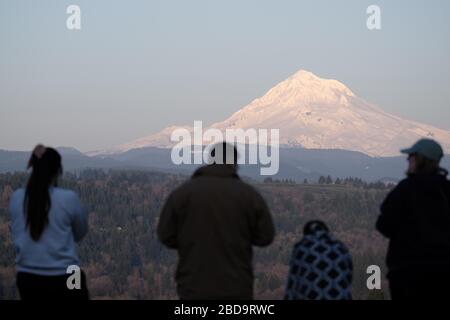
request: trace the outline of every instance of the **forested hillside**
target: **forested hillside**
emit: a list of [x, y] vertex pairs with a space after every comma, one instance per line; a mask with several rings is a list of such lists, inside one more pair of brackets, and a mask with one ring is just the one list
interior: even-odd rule
[[[78, 173], [66, 173], [61, 185], [77, 191], [89, 212], [90, 232], [79, 248], [82, 265], [87, 274], [91, 297], [97, 299], [176, 299], [173, 275], [177, 259], [176, 253], [161, 246], [156, 237], [155, 231], [161, 206], [170, 191], [185, 180], [186, 176], [153, 172], [86, 170]], [[257, 299], [282, 299], [288, 270], [288, 264], [292, 246], [301, 236], [304, 223], [310, 219], [322, 219], [328, 223], [334, 234], [348, 245], [353, 256], [354, 266], [354, 298], [361, 299], [387, 297], [387, 283], [383, 282], [384, 293], [366, 290], [367, 266], [377, 263], [385, 272], [384, 261], [386, 241], [373, 229], [379, 206], [388, 189], [378, 184], [367, 185], [351, 178], [338, 183], [308, 184], [296, 184], [288, 182], [274, 182], [270, 180], [255, 185], [262, 193], [272, 210], [277, 229], [277, 238], [269, 248], [255, 250], [255, 291]], [[15, 288], [14, 253], [10, 238], [7, 209], [9, 198], [14, 189], [25, 185], [27, 177], [26, 173], [0, 174], [0, 299], [19, 298]]]

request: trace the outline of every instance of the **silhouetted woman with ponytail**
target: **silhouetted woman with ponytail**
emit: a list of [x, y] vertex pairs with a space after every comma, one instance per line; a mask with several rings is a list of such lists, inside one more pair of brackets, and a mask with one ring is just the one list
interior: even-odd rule
[[87, 215], [81, 206], [78, 196], [72, 191], [57, 187], [58, 178], [62, 174], [61, 155], [54, 149], [38, 145], [33, 151], [28, 164], [32, 171], [26, 189], [18, 189], [12, 196], [10, 204], [11, 226], [12, 239], [16, 249], [17, 285], [22, 299], [88, 299], [88, 293], [84, 274], [79, 268], [79, 259], [76, 252], [75, 243], [81, 241], [87, 232]]

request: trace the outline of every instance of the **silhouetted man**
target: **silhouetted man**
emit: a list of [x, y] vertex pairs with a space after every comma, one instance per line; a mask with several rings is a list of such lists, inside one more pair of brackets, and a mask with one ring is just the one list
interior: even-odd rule
[[264, 199], [254, 188], [240, 180], [237, 174], [237, 150], [232, 145], [221, 143], [215, 146], [210, 155], [215, 163], [200, 168], [194, 173], [191, 179], [171, 193], [162, 210], [158, 227], [158, 236], [163, 244], [178, 251], [179, 261], [176, 273], [177, 290], [180, 299], [253, 299], [252, 245], [259, 246], [268, 246], [273, 240], [275, 231], [271, 215]]
[[443, 150], [437, 142], [429, 139], [421, 139], [410, 148], [401, 151], [408, 154], [409, 167], [407, 173], [407, 178], [401, 181], [388, 195], [381, 206], [381, 212], [376, 225], [377, 229], [390, 240], [386, 261], [389, 269], [388, 276], [391, 294], [393, 299], [440, 299], [449, 297], [450, 283], [450, 182], [446, 179], [447, 171], [438, 166], [443, 156]]

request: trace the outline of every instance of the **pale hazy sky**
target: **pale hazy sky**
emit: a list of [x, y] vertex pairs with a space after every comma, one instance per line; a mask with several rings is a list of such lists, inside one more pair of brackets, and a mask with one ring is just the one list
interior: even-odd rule
[[[106, 148], [152, 133], [172, 124], [193, 124], [193, 120], [203, 120], [207, 124], [224, 119], [299, 69], [305, 69], [325, 78], [334, 78], [349, 86], [357, 95], [391, 112], [407, 118], [450, 129], [450, 0], [415, 1], [397, 0], [382, 1], [348, 0], [344, 1], [222, 0], [164, 0], [158, 1], [64, 0], [0, 0], [0, 149], [27, 150], [39, 141], [55, 146], [72, 146], [84, 151]], [[366, 27], [366, 9], [371, 3], [381, 6], [382, 30], [370, 32]], [[81, 31], [69, 31], [66, 27], [66, 9], [71, 3], [81, 7]]]

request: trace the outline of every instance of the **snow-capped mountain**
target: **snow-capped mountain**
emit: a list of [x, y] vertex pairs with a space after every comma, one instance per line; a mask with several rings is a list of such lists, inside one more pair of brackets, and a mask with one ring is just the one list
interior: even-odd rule
[[[315, 149], [342, 149], [362, 152], [371, 156], [389, 156], [398, 155], [400, 148], [408, 146], [421, 137], [429, 137], [435, 139], [441, 143], [447, 154], [450, 150], [450, 131], [409, 120], [390, 114], [358, 97], [346, 86], [337, 80], [323, 79], [308, 71], [300, 70], [268, 91], [265, 95], [254, 100], [249, 104], [233, 114], [227, 119], [221, 122], [214, 123], [211, 127], [223, 131], [228, 128], [233, 129], [280, 129], [280, 144], [286, 146], [293, 146]], [[149, 146], [166, 148], [175, 145], [170, 140], [171, 132], [178, 127], [171, 126], [157, 133], [116, 147], [103, 153], [118, 153]], [[191, 131], [193, 127], [187, 126], [182, 126]]]

